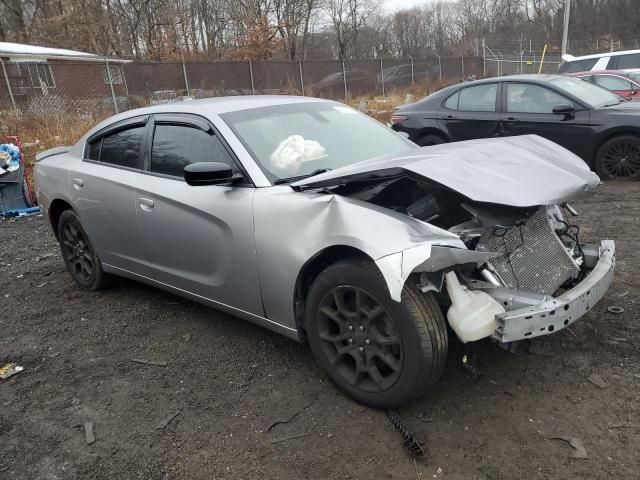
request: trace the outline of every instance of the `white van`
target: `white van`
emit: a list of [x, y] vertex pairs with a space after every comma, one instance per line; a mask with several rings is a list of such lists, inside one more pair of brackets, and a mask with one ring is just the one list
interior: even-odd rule
[[576, 57], [567, 54], [563, 55], [562, 60], [563, 60], [558, 69], [558, 73], [572, 73], [585, 71], [608, 70], [620, 70], [630, 72], [640, 72], [640, 50], [630, 50], [626, 51], [622, 51]]

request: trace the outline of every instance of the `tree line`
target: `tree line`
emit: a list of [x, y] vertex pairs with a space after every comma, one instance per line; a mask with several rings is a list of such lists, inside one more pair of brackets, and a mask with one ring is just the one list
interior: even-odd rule
[[[0, 41], [24, 43], [66, 48], [119, 57], [159, 61], [183, 59], [341, 59], [407, 57], [423, 58], [434, 55], [480, 54], [483, 39], [491, 49], [510, 54], [541, 48], [546, 42], [554, 52], [560, 48], [565, 0], [425, 0], [424, 5], [392, 11], [382, 0], [0, 0]], [[639, 48], [640, 11], [637, 0], [572, 0], [569, 51], [577, 55], [612, 49]]]

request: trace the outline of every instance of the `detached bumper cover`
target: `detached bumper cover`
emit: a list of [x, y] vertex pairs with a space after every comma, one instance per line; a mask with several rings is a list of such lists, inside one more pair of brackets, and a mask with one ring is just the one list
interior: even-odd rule
[[556, 298], [544, 301], [534, 306], [512, 310], [496, 316], [498, 326], [492, 338], [504, 343], [550, 334], [568, 326], [583, 316], [604, 296], [613, 280], [615, 261], [615, 243], [611, 239], [600, 242], [600, 253], [598, 261], [594, 268], [580, 284]]

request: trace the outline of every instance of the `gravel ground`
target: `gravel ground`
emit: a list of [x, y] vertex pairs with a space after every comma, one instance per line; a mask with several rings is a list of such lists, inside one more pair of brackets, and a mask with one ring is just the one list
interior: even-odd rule
[[[428, 455], [414, 463], [384, 413], [355, 403], [341, 395], [317, 368], [307, 348], [230, 316], [134, 282], [121, 280], [108, 290], [88, 294], [75, 287], [65, 269], [56, 242], [44, 217], [0, 222], [0, 362], [17, 361], [26, 370], [0, 383], [0, 478], [27, 479], [400, 478], [503, 479], [640, 478], [640, 356], [636, 343], [639, 333], [638, 243], [640, 204], [640, 185], [630, 183], [610, 183], [577, 202], [584, 241], [614, 238], [618, 246], [617, 278], [605, 299], [570, 329], [522, 345], [517, 354], [507, 353], [489, 342], [480, 344], [477, 364], [484, 375], [477, 381], [460, 366], [461, 348], [453, 344], [445, 374], [431, 395], [399, 412], [407, 425], [426, 446]], [[581, 438], [588, 455], [587, 459], [571, 459], [572, 447], [558, 436]], [[87, 445], [84, 427], [92, 421], [96, 441]], [[608, 385], [602, 389], [586, 379], [595, 373]], [[624, 307], [622, 315], [606, 312], [611, 305]], [[131, 359], [151, 361], [158, 365], [136, 363]]]

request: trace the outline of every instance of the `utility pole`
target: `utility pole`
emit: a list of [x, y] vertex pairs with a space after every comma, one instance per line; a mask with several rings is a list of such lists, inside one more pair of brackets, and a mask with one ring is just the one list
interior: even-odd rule
[[561, 51], [561, 55], [565, 55], [567, 52], [568, 32], [570, 13], [570, 8], [571, 0], [565, 0], [564, 17], [564, 21], [562, 41]]

